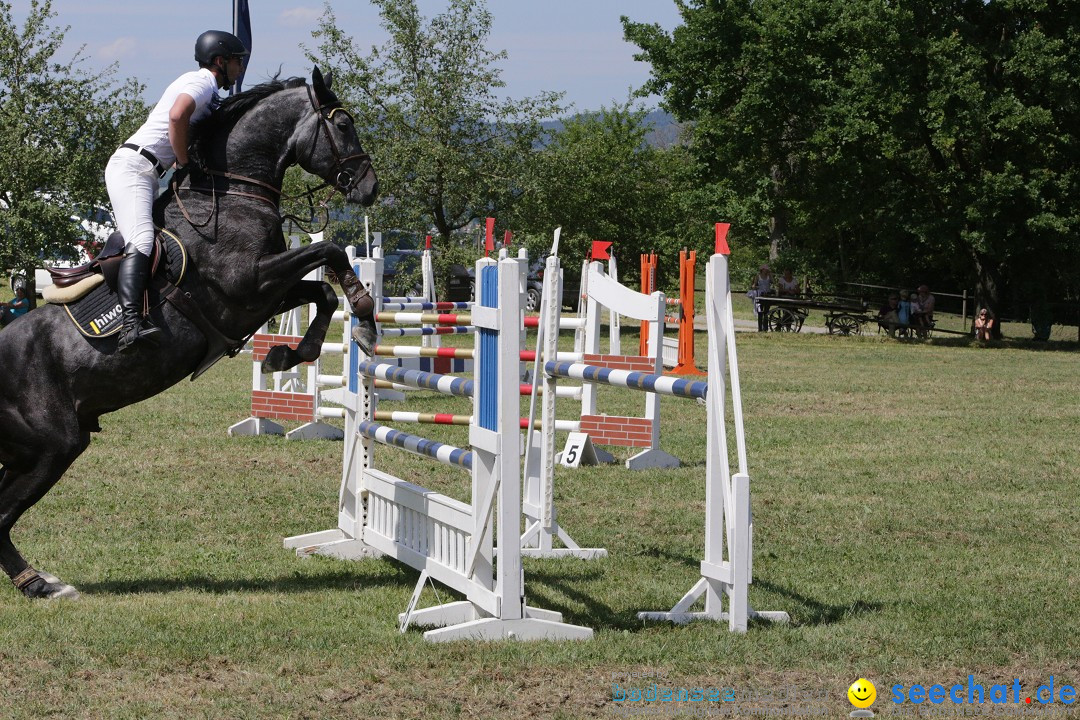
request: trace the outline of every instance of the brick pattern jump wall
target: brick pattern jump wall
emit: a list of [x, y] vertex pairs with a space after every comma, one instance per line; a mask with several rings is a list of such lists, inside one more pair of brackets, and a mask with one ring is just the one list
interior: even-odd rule
[[252, 337], [251, 341], [253, 348], [252, 353], [254, 362], [262, 362], [271, 348], [276, 345], [286, 345], [295, 350], [302, 339], [300, 336], [269, 334], [257, 334]]
[[403, 358], [381, 357], [376, 359], [381, 363], [392, 365], [406, 369], [412, 369], [439, 374], [469, 373], [473, 372], [473, 363], [472, 359], [450, 358]]
[[[589, 434], [591, 441], [595, 444], [634, 447], [650, 447], [652, 442], [652, 421], [648, 418], [601, 415], [588, 415], [581, 418], [581, 431]], [[656, 368], [654, 359], [646, 356], [631, 355], [585, 354], [582, 359], [585, 364], [612, 369], [650, 373], [654, 373]]]
[[[259, 418], [286, 420], [309, 421], [314, 420], [314, 397], [310, 394], [254, 389], [251, 398], [251, 416]], [[253, 362], [262, 363], [270, 349], [277, 345], [286, 345], [295, 350], [302, 338], [298, 336], [274, 334], [257, 334], [252, 337], [252, 346]]]
[[630, 355], [584, 354], [582, 359], [584, 364], [612, 369], [650, 373], [654, 373], [656, 369], [655, 360], [646, 356]]
[[259, 418], [267, 418], [304, 421], [310, 421], [314, 419], [314, 398], [311, 394], [261, 390], [253, 390], [251, 402], [251, 416]]
[[652, 421], [646, 418], [642, 418], [600, 415], [586, 415], [581, 418], [581, 431], [587, 433], [594, 444], [626, 446], [631, 447], [650, 447], [652, 442]]

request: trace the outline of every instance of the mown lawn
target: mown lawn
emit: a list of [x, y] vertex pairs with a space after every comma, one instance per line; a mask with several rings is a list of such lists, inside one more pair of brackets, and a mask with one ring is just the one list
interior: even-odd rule
[[[398, 634], [395, 617], [405, 606], [418, 575], [387, 560], [298, 559], [280, 546], [283, 537], [334, 526], [342, 443], [226, 437], [226, 427], [247, 416], [251, 368], [244, 357], [220, 363], [196, 383], [182, 383], [155, 400], [103, 418], [103, 431], [58, 486], [23, 519], [13, 536], [31, 561], [77, 586], [85, 596], [78, 602], [29, 603], [8, 586], [0, 589], [0, 717], [175, 718], [567, 718], [611, 716], [621, 706], [612, 700], [612, 685], [629, 673], [650, 673], [664, 686], [732, 687], [758, 696], [785, 688], [822, 695], [831, 717], [850, 711], [845, 689], [860, 675], [875, 681], [882, 713], [893, 684], [1020, 681], [1029, 694], [1048, 679], [1078, 685], [1076, 540], [1080, 538], [1078, 365], [1076, 344], [978, 346], [965, 341], [897, 342], [886, 338], [738, 333], [755, 520], [754, 607], [791, 613], [789, 626], [754, 625], [741, 637], [709, 623], [679, 627], [637, 621], [636, 611], [670, 608], [697, 578], [703, 539], [704, 407], [676, 400], [663, 401], [663, 445], [684, 462], [679, 470], [630, 473], [618, 466], [559, 471], [557, 497], [561, 521], [582, 546], [607, 547], [610, 557], [595, 562], [526, 560], [529, 604], [563, 611], [568, 621], [597, 630], [590, 643], [424, 644], [418, 631]], [[468, 479], [452, 470], [386, 451], [381, 456], [403, 477], [465, 498]], [[615, 414], [636, 412], [642, 397], [606, 388], [600, 409]], [[465, 405], [415, 396], [404, 408], [464, 412]], [[464, 431], [450, 428], [436, 437], [461, 445]]]

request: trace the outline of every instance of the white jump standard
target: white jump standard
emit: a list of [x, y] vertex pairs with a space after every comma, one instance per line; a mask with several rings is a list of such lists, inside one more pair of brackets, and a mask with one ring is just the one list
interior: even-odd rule
[[[641, 612], [638, 618], [685, 622], [698, 619], [727, 620], [731, 631], [745, 632], [750, 616], [787, 622], [786, 612], [754, 612], [747, 603], [752, 571], [752, 524], [743, 421], [726, 257], [715, 253], [708, 265], [706, 296], [709, 343], [709, 383], [644, 372], [620, 370], [583, 363], [548, 361], [541, 366], [545, 389], [542, 422], [545, 426], [555, 415], [555, 383], [561, 378], [572, 378], [594, 386], [602, 384], [661, 395], [704, 401], [707, 407], [705, 557], [700, 567], [701, 578], [669, 612]], [[559, 526], [553, 500], [553, 445], [550, 432], [542, 433], [543, 474], [526, 477], [527, 501], [525, 514], [532, 534], [544, 542], [537, 555], [589, 556], [566, 540], [567, 536]], [[738, 472], [731, 475], [724, 412], [726, 371], [730, 371], [730, 383], [738, 457]], [[568, 545], [561, 551], [550, 547], [556, 537]], [[703, 612], [691, 612], [692, 606], [704, 596]], [[658, 342], [662, 335], [651, 327], [650, 342]], [[557, 264], [549, 261], [548, 272], [558, 274]], [[553, 342], [545, 336], [549, 357]], [[726, 597], [728, 608], [725, 613], [723, 603]]]
[[[423, 634], [427, 641], [466, 639], [589, 639], [593, 630], [563, 623], [560, 613], [533, 608], [526, 605], [519, 543], [521, 492], [520, 379], [521, 325], [520, 284], [523, 265], [515, 260], [480, 260], [476, 269], [478, 303], [472, 307], [471, 319], [475, 329], [475, 379], [444, 377], [356, 359], [347, 397], [345, 457], [337, 529], [286, 539], [286, 547], [347, 557], [381, 552], [422, 572], [408, 608], [399, 618], [403, 629], [410, 624], [438, 627]], [[473, 398], [468, 449], [454, 448], [374, 423], [376, 378]], [[453, 466], [471, 468], [472, 502], [465, 503], [395, 477], [374, 465], [377, 446], [397, 446]], [[467, 599], [422, 609], [412, 609], [429, 577], [459, 592]], [[381, 259], [360, 261], [361, 281], [378, 281]]]
[[[558, 351], [558, 334], [569, 319], [561, 317], [563, 274], [557, 254], [546, 259], [541, 314], [538, 320], [538, 353], [545, 361], [575, 368], [574, 372], [607, 372], [604, 377], [651, 376], [659, 378], [662, 365], [660, 346], [665, 305], [662, 293], [646, 295], [633, 291], [603, 273], [601, 262], [589, 262], [582, 295], [584, 307], [582, 352], [573, 360]], [[607, 556], [605, 548], [582, 548], [559, 521], [554, 499], [554, 475], [558, 460], [555, 432], [562, 429], [555, 413], [555, 397], [564, 397], [556, 376], [544, 373], [545, 364], [538, 366], [536, 389], [542, 398], [541, 432], [530, 438], [526, 462], [523, 511], [526, 527], [521, 539], [525, 555], [535, 557], [574, 557], [592, 559]], [[680, 461], [660, 448], [660, 404], [656, 391], [645, 387], [643, 416], [616, 416], [598, 413], [596, 383], [582, 376], [574, 376], [580, 380], [580, 412], [561, 458], [563, 464], [586, 460], [610, 462], [615, 458], [593, 445], [619, 445], [643, 448], [626, 462], [627, 469], [676, 468]], [[600, 351], [602, 308], [647, 323], [652, 332], [645, 356], [604, 355]], [[678, 381], [659, 379], [661, 385]]]
[[[741, 396], [735, 340], [727, 256], [717, 252], [707, 264], [706, 291], [708, 333], [708, 383], [706, 401], [707, 410], [705, 555], [700, 567], [701, 578], [669, 612], [638, 612], [638, 618], [684, 623], [693, 620], [727, 621], [732, 632], [746, 632], [749, 618], [755, 617], [778, 622], [789, 622], [788, 613], [780, 611], [755, 612], [748, 604], [748, 588], [752, 581], [752, 513]], [[731, 474], [724, 407], [726, 390], [724, 377], [729, 377], [738, 461], [738, 473]], [[694, 612], [690, 610], [704, 595], [704, 611]], [[728, 611], [722, 609], [725, 595], [728, 601]], [[703, 383], [686, 381], [691, 388]]]

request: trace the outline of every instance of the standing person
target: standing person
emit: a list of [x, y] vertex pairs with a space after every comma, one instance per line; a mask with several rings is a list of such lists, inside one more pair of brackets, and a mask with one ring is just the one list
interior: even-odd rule
[[19, 285], [15, 289], [15, 296], [9, 303], [0, 303], [0, 327], [5, 326], [18, 317], [27, 313], [30, 308], [30, 304], [25, 295], [25, 290], [23, 286]]
[[910, 300], [910, 291], [906, 289], [901, 289], [899, 293], [898, 314], [898, 321], [900, 326], [905, 327], [909, 326], [911, 317], [912, 308], [912, 304]]
[[117, 227], [127, 243], [117, 279], [117, 289], [122, 312], [123, 326], [119, 335], [118, 352], [129, 352], [138, 341], [158, 342], [160, 330], [142, 314], [143, 297], [149, 274], [149, 260], [155, 236], [152, 210], [159, 188], [159, 180], [174, 163], [178, 171], [188, 163], [188, 139], [190, 126], [206, 117], [221, 101], [217, 89], [229, 89], [240, 74], [249, 51], [237, 37], [228, 32], [211, 30], [201, 34], [195, 42], [195, 59], [200, 69], [184, 73], [169, 85], [143, 125], [112, 155], [104, 172]]
[[772, 288], [772, 276], [770, 268], [768, 264], [762, 264], [759, 269], [759, 274], [755, 277], [747, 296], [753, 300], [753, 308], [758, 320], [758, 331], [764, 331], [766, 322], [765, 317], [757, 300], [760, 296], [771, 294]]
[[993, 333], [995, 325], [995, 318], [993, 313], [987, 308], [980, 309], [975, 321], [975, 336], [977, 340], [988, 341], [993, 339]]

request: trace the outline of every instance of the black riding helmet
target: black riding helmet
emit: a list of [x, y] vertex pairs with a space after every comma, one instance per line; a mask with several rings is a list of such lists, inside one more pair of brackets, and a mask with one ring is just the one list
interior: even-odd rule
[[212, 66], [214, 56], [222, 56], [226, 58], [235, 57], [248, 57], [249, 52], [240, 39], [231, 33], [225, 31], [209, 30], [201, 34], [196, 41], [195, 48], [195, 58], [201, 67]]

